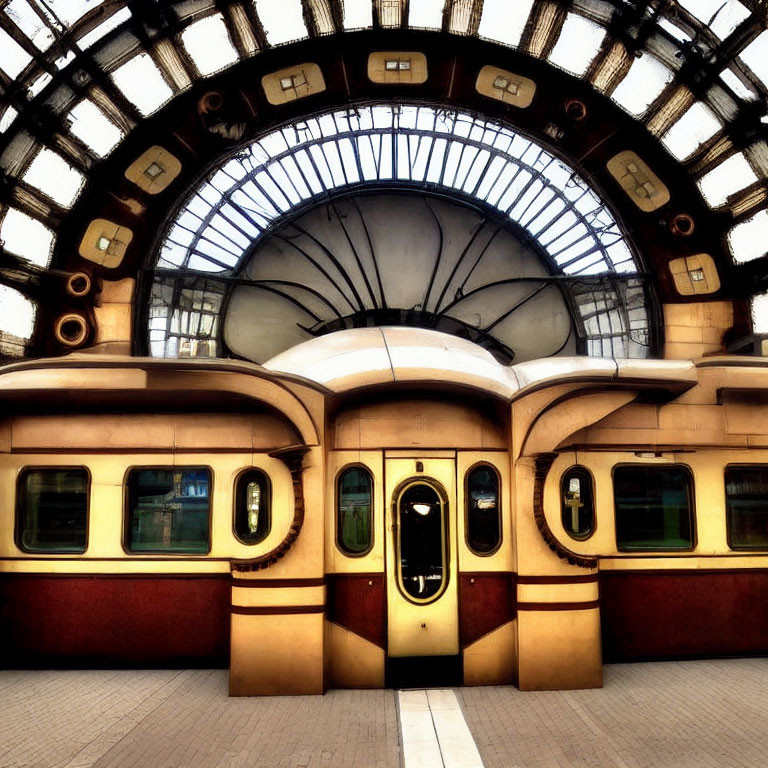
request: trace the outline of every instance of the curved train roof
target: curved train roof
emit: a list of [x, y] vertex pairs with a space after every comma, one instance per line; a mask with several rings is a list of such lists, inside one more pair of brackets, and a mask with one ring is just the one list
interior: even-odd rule
[[574, 379], [641, 380], [689, 386], [696, 382], [696, 365], [689, 361], [637, 361], [574, 356], [542, 359], [506, 366], [497, 361], [492, 354], [470, 341], [432, 330], [397, 327], [379, 327], [341, 331], [305, 342], [267, 361], [263, 368], [276, 373], [286, 373], [310, 380], [338, 393], [387, 384], [412, 385], [425, 383], [468, 387], [510, 399], [535, 387]]

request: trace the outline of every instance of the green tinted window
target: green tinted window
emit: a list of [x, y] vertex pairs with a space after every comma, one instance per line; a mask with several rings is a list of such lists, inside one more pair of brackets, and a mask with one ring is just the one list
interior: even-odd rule
[[614, 488], [617, 547], [622, 550], [667, 549], [690, 549], [693, 545], [692, 505], [692, 478], [688, 469], [680, 466], [623, 466], [614, 469]]
[[82, 553], [86, 550], [89, 485], [88, 472], [83, 468], [27, 469], [20, 475], [18, 483], [18, 509], [16, 538], [18, 546], [25, 551], [47, 553]]
[[341, 550], [350, 555], [360, 555], [365, 553], [372, 547], [372, 501], [373, 479], [369, 472], [360, 466], [345, 470], [339, 477], [337, 488], [337, 542]]
[[132, 552], [208, 553], [209, 549], [210, 471], [205, 468], [143, 468], [131, 470], [128, 479], [128, 494], [127, 549]]
[[768, 466], [753, 466], [749, 467], [727, 467], [725, 473], [727, 530], [729, 546], [734, 549], [768, 549]]

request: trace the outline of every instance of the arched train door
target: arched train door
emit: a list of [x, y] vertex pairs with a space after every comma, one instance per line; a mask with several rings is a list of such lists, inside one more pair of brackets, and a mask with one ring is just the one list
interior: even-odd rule
[[385, 463], [385, 488], [387, 503], [386, 546], [387, 596], [387, 669], [388, 683], [395, 686], [462, 683], [459, 645], [457, 545], [456, 526], [456, 463], [454, 453], [445, 451], [419, 456], [404, 456], [399, 452], [387, 452]]

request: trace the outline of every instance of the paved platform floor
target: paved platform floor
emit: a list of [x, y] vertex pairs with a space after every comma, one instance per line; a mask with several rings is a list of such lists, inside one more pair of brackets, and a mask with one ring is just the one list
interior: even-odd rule
[[[220, 670], [163, 671], [0, 671], [0, 767], [60, 768], [262, 768], [401, 768], [401, 752], [396, 691], [329, 691], [325, 696], [234, 699], [227, 697], [227, 672]], [[605, 666], [603, 690], [527, 693], [504, 687], [453, 689], [485, 768], [715, 768], [768, 768], [768, 658], [718, 661], [675, 662]]]

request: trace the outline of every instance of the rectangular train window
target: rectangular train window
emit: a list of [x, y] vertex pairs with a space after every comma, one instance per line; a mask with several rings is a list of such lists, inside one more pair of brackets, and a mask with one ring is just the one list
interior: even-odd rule
[[693, 483], [689, 468], [682, 466], [659, 466], [636, 465], [615, 467], [613, 475], [617, 545], [619, 550], [685, 550], [693, 548]]
[[727, 537], [730, 548], [742, 550], [759, 549], [768, 549], [768, 466], [728, 466], [725, 471]]
[[210, 551], [210, 501], [211, 471], [204, 467], [175, 467], [171, 468], [136, 468], [129, 472], [127, 483], [126, 549], [130, 552], [187, 553], [204, 554]]
[[18, 479], [16, 535], [17, 546], [24, 551], [39, 553], [82, 553], [86, 551], [89, 489], [89, 474], [85, 468], [24, 469]]

